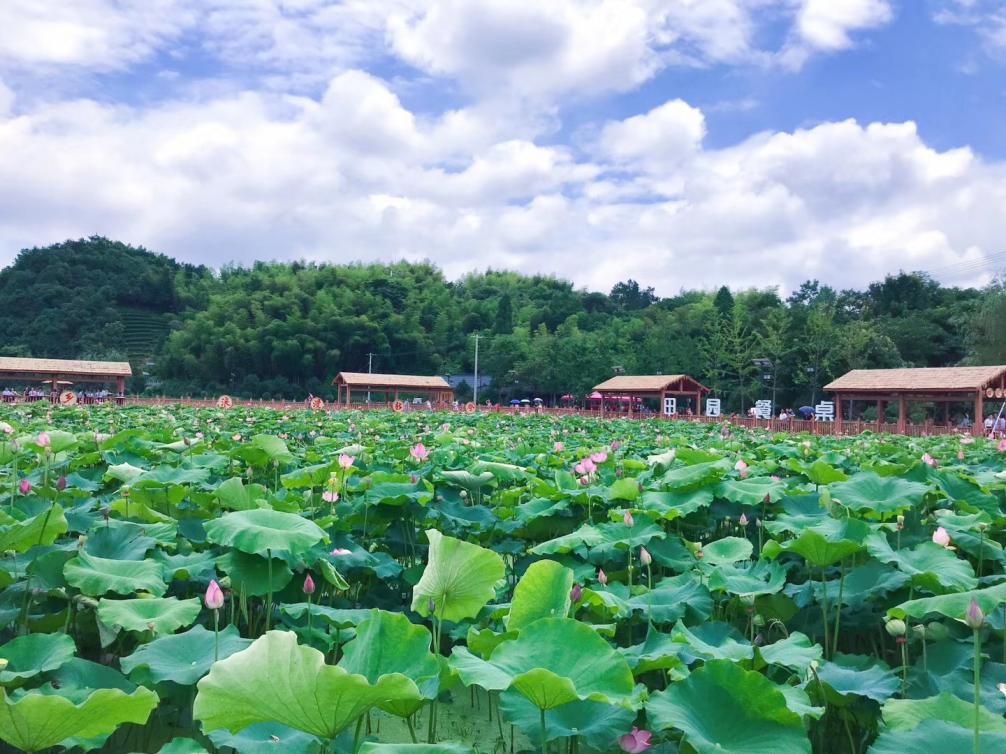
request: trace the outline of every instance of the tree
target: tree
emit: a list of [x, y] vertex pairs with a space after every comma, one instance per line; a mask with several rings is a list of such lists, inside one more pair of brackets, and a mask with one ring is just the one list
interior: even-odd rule
[[658, 300], [652, 287], [641, 289], [638, 282], [630, 278], [623, 282], [616, 283], [611, 290], [610, 295], [611, 301], [625, 311], [631, 311], [643, 309], [653, 304]]

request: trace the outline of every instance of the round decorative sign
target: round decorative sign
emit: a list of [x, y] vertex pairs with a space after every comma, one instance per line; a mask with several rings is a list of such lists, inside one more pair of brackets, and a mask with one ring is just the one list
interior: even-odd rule
[[217, 407], [223, 409], [229, 409], [233, 407], [233, 402], [232, 398], [228, 395], [221, 395], [217, 401]]
[[403, 401], [399, 399], [400, 400], [396, 400], [392, 403], [392, 407], [395, 412], [402, 412], [404, 409], [404, 405]]
[[474, 413], [476, 410], [476, 406], [474, 402], [468, 402], [465, 406], [465, 411], [468, 413]]
[[987, 398], [993, 398], [995, 394], [995, 390], [991, 387], [986, 389], [985, 394]]
[[310, 401], [310, 408], [313, 410], [322, 410], [326, 404], [322, 398], [315, 396]]
[[59, 397], [59, 401], [61, 405], [66, 405], [71, 406], [77, 404], [77, 395], [71, 390], [63, 390]]
[[1005, 391], [1001, 388], [997, 388], [995, 391], [995, 397], [998, 399], [1002, 399], [1006, 393], [1003, 392]]

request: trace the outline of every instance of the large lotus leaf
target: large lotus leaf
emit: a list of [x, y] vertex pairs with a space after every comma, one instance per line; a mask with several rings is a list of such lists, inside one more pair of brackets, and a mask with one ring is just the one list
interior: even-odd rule
[[425, 617], [434, 613], [438, 619], [455, 622], [475, 616], [495, 594], [495, 585], [503, 579], [505, 570], [501, 557], [496, 553], [476, 545], [443, 535], [435, 529], [428, 529], [426, 533], [429, 543], [428, 561], [421, 578], [414, 588], [412, 609]]
[[795, 632], [784, 638], [772, 644], [759, 647], [758, 651], [764, 661], [769, 664], [780, 665], [797, 671], [804, 672], [815, 662], [819, 662], [823, 654], [823, 648], [818, 644], [814, 643], [804, 634], [800, 632]]
[[138, 632], [151, 631], [155, 634], [170, 633], [181, 627], [190, 625], [194, 622], [200, 611], [200, 602], [198, 598], [179, 600], [175, 597], [162, 598], [117, 600], [107, 599], [100, 600], [97, 610], [98, 619], [107, 626]]
[[474, 474], [481, 476], [487, 471], [502, 482], [512, 482], [521, 480], [527, 478], [528, 472], [526, 468], [512, 464], [479, 460], [468, 469]]
[[[889, 699], [883, 704], [882, 713], [886, 730], [913, 730], [926, 720], [939, 720], [973, 730], [975, 717], [973, 702], [967, 702], [947, 691], [936, 696], [925, 699]], [[981, 731], [1006, 732], [1006, 720], [982, 706], [979, 710], [979, 723]]]
[[[941, 720], [927, 720], [910, 730], [883, 730], [868, 751], [868, 754], [928, 754], [972, 751], [973, 737], [973, 729], [961, 727]], [[987, 754], [1006, 751], [1006, 732], [983, 732], [979, 735], [979, 750]]]
[[833, 500], [853, 511], [864, 511], [868, 514], [893, 514], [909, 509], [920, 503], [923, 497], [930, 489], [928, 485], [891, 476], [881, 476], [871, 471], [860, 471], [846, 481], [830, 484], [829, 488]]
[[718, 565], [730, 564], [750, 558], [753, 551], [753, 544], [748, 540], [743, 538], [730, 536], [709, 543], [703, 546], [703, 562]]
[[116, 669], [74, 656], [56, 670], [49, 673], [48, 678], [57, 687], [65, 689], [71, 688], [78, 689], [116, 688], [130, 694], [137, 688], [137, 684], [132, 682]]
[[64, 634], [31, 634], [15, 638], [0, 647], [0, 658], [7, 661], [6, 667], [0, 670], [0, 685], [8, 686], [43, 672], [51, 671], [59, 668], [74, 656], [76, 649], [74, 640]]
[[783, 482], [767, 477], [754, 477], [746, 479], [728, 479], [718, 483], [714, 489], [716, 497], [725, 499], [743, 505], [753, 506], [760, 505], [767, 499], [771, 502], [775, 502], [781, 498], [785, 488]]
[[797, 538], [781, 543], [771, 540], [765, 544], [763, 551], [764, 557], [773, 558], [783, 551], [796, 553], [805, 558], [809, 565], [819, 567], [831, 565], [862, 549], [864, 540], [870, 532], [869, 525], [856, 519], [847, 519], [840, 521], [833, 519], [802, 529]]
[[549, 540], [538, 545], [531, 549], [531, 553], [541, 555], [564, 554], [581, 547], [593, 548], [605, 541], [605, 535], [603, 531], [591, 524], [585, 524], [573, 532]]
[[375, 705], [414, 696], [415, 684], [398, 674], [385, 676], [375, 685], [362, 676], [351, 674], [341, 667], [326, 665], [322, 653], [310, 647], [298, 645], [295, 633], [273, 630], [256, 639], [250, 647], [214, 664], [209, 674], [198, 682], [198, 691], [193, 708], [193, 717], [201, 721], [206, 732], [223, 727], [234, 733], [256, 723], [275, 722], [329, 741]]
[[153, 559], [163, 565], [165, 581], [177, 579], [185, 581], [196, 581], [205, 583], [214, 577], [217, 559], [212, 551], [195, 551], [185, 554], [170, 554], [158, 549], [153, 554]]
[[323, 754], [325, 747], [318, 738], [280, 724], [271, 722], [251, 725], [236, 733], [221, 729], [210, 731], [207, 736], [219, 750], [227, 746], [240, 754], [275, 754], [280, 751], [284, 754]]
[[534, 563], [527, 569], [516, 586], [506, 624], [508, 630], [518, 630], [537, 619], [547, 617], [565, 617], [568, 613], [571, 603], [570, 594], [573, 583], [573, 572], [555, 561], [543, 560]]
[[189, 738], [178, 737], [173, 739], [158, 750], [157, 754], [208, 754], [207, 749], [193, 739]]
[[690, 573], [660, 579], [651, 591], [634, 595], [625, 602], [628, 608], [634, 611], [638, 610], [655, 623], [670, 623], [688, 617], [695, 620], [706, 620], [712, 612], [713, 601], [708, 589]]
[[320, 542], [328, 542], [328, 535], [313, 522], [299, 515], [268, 509], [253, 509], [227, 513], [219, 518], [206, 522], [204, 526], [208, 541], [217, 544], [229, 546], [249, 554], [265, 555], [270, 549], [273, 553], [286, 551], [295, 556], [303, 554]]
[[222, 506], [230, 510], [237, 511], [253, 509], [257, 507], [256, 500], [266, 497], [265, 488], [257, 484], [245, 485], [241, 477], [233, 477], [221, 483], [213, 493]]
[[608, 487], [606, 497], [610, 500], [620, 500], [632, 502], [636, 501], [640, 495], [640, 485], [636, 478], [630, 477], [625, 477], [617, 480]]
[[865, 697], [881, 703], [885, 701], [898, 691], [900, 685], [897, 676], [883, 663], [868, 656], [837, 654], [832, 661], [826, 661], [820, 664], [817, 671], [817, 676], [833, 693], [829, 695], [829, 701], [836, 704], [846, 703], [849, 697], [856, 696]]
[[659, 479], [668, 489], [678, 491], [694, 490], [698, 488], [712, 485], [719, 481], [732, 465], [726, 458], [715, 461], [695, 464], [671, 469], [662, 475]]
[[122, 595], [129, 595], [138, 592], [147, 592], [156, 596], [162, 596], [167, 589], [161, 564], [153, 560], [138, 561], [124, 560], [112, 560], [91, 555], [86, 552], [80, 551], [77, 556], [66, 562], [63, 570], [67, 583], [77, 588], [85, 595], [98, 597], [110, 592]]
[[680, 656], [683, 644], [674, 640], [668, 633], [655, 630], [649, 630], [643, 643], [624, 648], [617, 649], [626, 659], [632, 669], [635, 676], [654, 670], [666, 670], [671, 680], [680, 680], [687, 676], [688, 671], [684, 661]]
[[987, 616], [1006, 601], [1006, 581], [994, 586], [982, 589], [918, 599], [907, 601], [889, 609], [887, 613], [889, 617], [903, 618], [910, 617], [919, 619], [934, 613], [958, 620], [963, 621], [966, 610], [973, 599]]
[[848, 477], [843, 471], [831, 465], [822, 459], [818, 459], [808, 465], [800, 464], [796, 467], [790, 466], [807, 477], [809, 481], [816, 485], [828, 485], [837, 482], [847, 481]]
[[[214, 661], [215, 643], [214, 633], [197, 624], [187, 631], [179, 634], [160, 637], [151, 642], [142, 645], [132, 654], [121, 658], [120, 663], [123, 672], [128, 673], [141, 666], [146, 667], [148, 677], [157, 683], [170, 681], [183, 685], [192, 685], [208, 672]], [[241, 638], [236, 627], [231, 625], [219, 632], [219, 660], [223, 659], [248, 647], [251, 643], [250, 639]]]
[[657, 514], [663, 519], [670, 520], [688, 515], [711, 505], [715, 497], [712, 488], [702, 488], [689, 491], [657, 491], [645, 490], [637, 504], [638, 508]]
[[683, 659], [689, 663], [700, 659], [706, 661], [717, 659], [726, 659], [736, 662], [751, 659], [754, 655], [754, 647], [731, 625], [719, 622], [709, 622], [688, 629], [680, 620], [671, 631], [671, 639], [684, 645], [680, 653]]
[[[372, 616], [371, 609], [337, 609], [311, 602], [310, 611], [314, 618], [320, 619], [333, 628], [341, 630], [355, 627]], [[295, 619], [305, 618], [308, 611], [308, 603], [284, 603], [280, 608], [282, 612]]]
[[346, 644], [340, 666], [349, 672], [364, 676], [371, 684], [379, 684], [386, 676], [399, 675], [406, 679], [415, 695], [377, 704], [382, 709], [400, 717], [409, 717], [427, 700], [435, 697], [439, 687], [440, 664], [430, 650], [432, 638], [427, 628], [412, 623], [404, 614], [374, 610], [369, 617], [357, 626], [355, 639]]
[[576, 700], [592, 700], [615, 704], [627, 704], [633, 689], [633, 677], [627, 662], [590, 626], [568, 618], [546, 618], [527, 625], [514, 640], [501, 642], [492, 653], [488, 661], [479, 660], [462, 647], [455, 648], [450, 661], [467, 685], [475, 683], [489, 690], [516, 689], [540, 709], [551, 709]]
[[145, 535], [143, 527], [137, 524], [126, 523], [116, 527], [100, 527], [89, 534], [83, 549], [90, 555], [108, 559], [122, 561], [126, 560], [139, 561], [144, 559], [148, 550], [156, 545], [156, 539]]
[[280, 464], [293, 462], [294, 458], [293, 454], [289, 450], [285, 442], [279, 437], [271, 435], [255, 435], [252, 439], [250, 445], [253, 448], [259, 450], [267, 457], [269, 461]]
[[723, 591], [740, 596], [753, 596], [777, 593], [783, 589], [786, 583], [786, 572], [778, 563], [759, 560], [752, 564], [730, 565], [722, 565], [709, 570], [708, 582], [709, 588], [714, 591]]
[[332, 462], [299, 467], [281, 476], [280, 481], [283, 487], [287, 489], [301, 489], [319, 487], [325, 484], [331, 475], [333, 467]]
[[894, 550], [884, 536], [876, 534], [867, 539], [867, 550], [873, 557], [882, 562], [895, 565], [901, 571], [909, 575], [914, 586], [938, 594], [948, 591], [963, 591], [973, 589], [979, 585], [973, 569], [967, 561], [958, 557], [951, 551], [932, 542], [923, 542], [911, 549]]
[[367, 742], [360, 746], [359, 754], [474, 754], [474, 750], [470, 747], [458, 744], [391, 744]]
[[404, 475], [388, 475], [379, 473], [371, 476], [372, 485], [364, 492], [364, 499], [370, 504], [379, 504], [395, 506], [401, 506], [413, 502], [424, 505], [433, 498], [433, 493], [422, 480], [413, 483], [409, 477]]
[[108, 466], [103, 477], [107, 480], [112, 479], [122, 482], [124, 484], [129, 484], [134, 480], [141, 476], [146, 470], [128, 463], [122, 463]]
[[274, 594], [287, 586], [294, 574], [284, 560], [272, 558], [271, 580], [268, 558], [234, 550], [217, 558], [217, 565], [230, 579], [232, 589], [237, 593], [243, 593], [247, 596], [262, 596], [268, 594], [271, 583]]
[[78, 441], [76, 435], [60, 430], [52, 430], [48, 432], [49, 438], [49, 452], [56, 454], [74, 447]]
[[476, 474], [466, 470], [449, 470], [440, 472], [440, 478], [451, 486], [458, 487], [473, 492], [493, 482], [496, 478], [490, 471], [486, 471]]
[[98, 689], [78, 703], [57, 694], [36, 690], [21, 695], [14, 699], [4, 693], [0, 707], [0, 739], [25, 752], [38, 752], [57, 745], [69, 738], [90, 738], [111, 733], [119, 726], [125, 723], [144, 724], [159, 701], [157, 694], [140, 686], [131, 695], [117, 689]]
[[[574, 701], [551, 710], [546, 716], [546, 740], [552, 740], [576, 736], [588, 746], [598, 751], [608, 751], [616, 747], [617, 739], [631, 728], [636, 715], [635, 710], [595, 701]], [[517, 692], [512, 690], [501, 693], [499, 703], [504, 719], [518, 728], [533, 742], [540, 744], [540, 711], [533, 703]]]
[[37, 545], [50, 545], [62, 534], [68, 531], [68, 524], [62, 508], [57, 504], [53, 504], [51, 510], [21, 521], [0, 526], [0, 553], [9, 551], [24, 552]]
[[713, 660], [691, 674], [687, 679], [671, 685], [668, 689], [651, 695], [646, 705], [647, 719], [659, 730], [674, 728], [682, 731], [686, 742], [699, 754], [810, 754], [811, 748], [800, 716], [788, 708], [786, 697], [773, 683], [759, 673], [745, 670], [729, 661]]

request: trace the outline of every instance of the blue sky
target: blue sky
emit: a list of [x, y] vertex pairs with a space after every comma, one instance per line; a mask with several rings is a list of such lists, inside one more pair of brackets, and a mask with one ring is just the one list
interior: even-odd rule
[[949, 283], [981, 286], [1001, 271], [1006, 193], [1006, 131], [1001, 126], [1006, 95], [1006, 8], [997, 0], [550, 0], [7, 0], [0, 5], [0, 265], [24, 248], [98, 233], [189, 260], [215, 265], [264, 259], [356, 260], [429, 259], [452, 277], [490, 266], [557, 274], [599, 291], [631, 276], [668, 295], [686, 287], [777, 287], [784, 292], [813, 277], [838, 287], [861, 286], [898, 269], [930, 270]]

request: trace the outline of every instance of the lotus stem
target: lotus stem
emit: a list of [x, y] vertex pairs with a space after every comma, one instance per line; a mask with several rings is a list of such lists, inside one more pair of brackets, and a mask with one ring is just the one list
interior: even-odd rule
[[541, 754], [548, 754], [547, 732], [545, 718], [545, 712], [544, 708], [539, 708], [540, 716], [540, 726], [541, 748]]
[[213, 609], [214, 623], [214, 662], [217, 662], [219, 658], [219, 609]]
[[419, 744], [416, 734], [412, 718], [412, 715], [406, 717], [406, 721], [411, 739], [413, 744]]
[[838, 597], [836, 605], [836, 610], [832, 651], [832, 656], [838, 652], [839, 637], [844, 589], [844, 584], [846, 573], [845, 562], [843, 558], [840, 564], [840, 584]]
[[984, 537], [985, 531], [983, 527], [979, 525], [980, 539], [980, 543], [977, 576], [981, 578], [983, 569], [984, 557]]
[[822, 595], [821, 604], [824, 633], [824, 642], [823, 646], [826, 659], [830, 659], [830, 632], [829, 628], [830, 620], [827, 595], [827, 588], [826, 569], [823, 565], [821, 568], [821, 575]]
[[907, 677], [908, 671], [908, 661], [907, 640], [907, 636], [901, 636], [896, 639], [900, 649], [902, 665], [902, 697], [907, 699], [907, 691], [908, 681]]
[[267, 576], [268, 580], [267, 593], [267, 607], [265, 619], [265, 631], [268, 632], [271, 627], [271, 620], [273, 597], [273, 576], [271, 548], [267, 548]]
[[307, 604], [308, 602], [307, 617], [308, 641], [310, 641], [310, 637], [312, 632], [312, 595], [309, 593], [307, 593]]
[[974, 656], [973, 660], [974, 682], [974, 720], [973, 743], [973, 754], [981, 754], [980, 735], [980, 699], [981, 693], [980, 686], [981, 664], [981, 631], [980, 627], [974, 627], [973, 632]]

